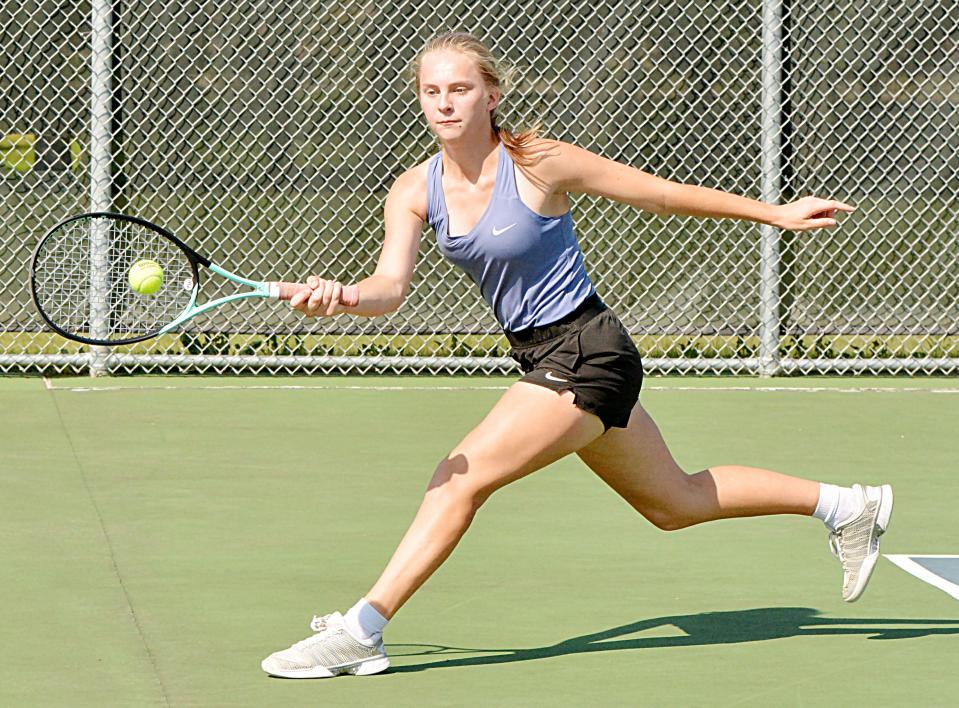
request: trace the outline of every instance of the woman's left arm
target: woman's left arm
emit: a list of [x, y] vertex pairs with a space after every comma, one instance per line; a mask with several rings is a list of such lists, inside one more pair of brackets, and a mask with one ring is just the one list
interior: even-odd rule
[[785, 205], [773, 205], [713, 189], [673, 182], [605, 158], [567, 143], [556, 143], [553, 160], [544, 166], [557, 190], [601, 196], [661, 215], [679, 215], [712, 218], [743, 219], [796, 231], [837, 226], [836, 211], [852, 212], [856, 207], [837, 201], [808, 196]]

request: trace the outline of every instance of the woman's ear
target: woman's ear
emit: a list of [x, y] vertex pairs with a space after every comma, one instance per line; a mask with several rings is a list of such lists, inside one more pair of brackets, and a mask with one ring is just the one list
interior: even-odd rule
[[490, 95], [488, 100], [487, 109], [491, 111], [498, 107], [499, 103], [501, 99], [501, 91], [497, 88], [495, 88], [490, 91]]

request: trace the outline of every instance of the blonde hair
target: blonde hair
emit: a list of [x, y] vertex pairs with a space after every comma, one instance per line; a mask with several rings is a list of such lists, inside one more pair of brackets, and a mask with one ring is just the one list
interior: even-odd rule
[[[515, 70], [502, 64], [479, 39], [465, 32], [447, 32], [431, 38], [417, 54], [414, 60], [413, 69], [416, 90], [418, 95], [420, 87], [420, 74], [423, 57], [430, 52], [442, 50], [451, 50], [459, 52], [470, 58], [476, 65], [486, 85], [505, 92], [513, 77]], [[515, 163], [528, 167], [536, 161], [531, 148], [533, 142], [539, 137], [543, 126], [539, 123], [516, 133], [498, 125], [495, 107], [490, 115], [492, 131], [504, 145]]]

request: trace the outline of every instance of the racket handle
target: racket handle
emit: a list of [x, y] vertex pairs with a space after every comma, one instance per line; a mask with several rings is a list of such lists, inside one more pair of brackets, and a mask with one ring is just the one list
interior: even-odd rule
[[[298, 293], [303, 290], [312, 291], [307, 285], [300, 283], [296, 283], [279, 281], [270, 283], [270, 293], [272, 297], [285, 301], [289, 301]], [[359, 301], [359, 290], [356, 284], [343, 287], [340, 297], [340, 304], [348, 307], [352, 307], [357, 305]]]
[[270, 296], [283, 301], [290, 301], [299, 292], [303, 290], [312, 290], [303, 283], [284, 282], [269, 282]]

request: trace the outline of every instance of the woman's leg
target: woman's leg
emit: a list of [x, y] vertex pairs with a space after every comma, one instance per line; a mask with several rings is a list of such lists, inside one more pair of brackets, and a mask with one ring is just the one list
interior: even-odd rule
[[[627, 428], [615, 428], [577, 452], [591, 469], [647, 519], [663, 530], [675, 530], [713, 519], [776, 514], [798, 514], [822, 518], [831, 532], [830, 543], [843, 568], [842, 599], [850, 602], [856, 600], [864, 590], [879, 556], [879, 538], [887, 530], [893, 506], [893, 495], [891, 486], [839, 488], [826, 485], [758, 468], [734, 466], [716, 466], [687, 476], [672, 457], [655, 424], [638, 402], [632, 412]], [[826, 503], [819, 508], [821, 492]]]
[[366, 600], [386, 618], [390, 618], [448, 557], [468, 527], [476, 511], [494, 491], [583, 447], [603, 435], [603, 426], [599, 418], [574, 407], [572, 393], [557, 394], [552, 390], [519, 381], [508, 390], [480, 424], [438, 464], [417, 514], [380, 578], [366, 595]]
[[347, 673], [364, 675], [382, 672], [390, 665], [381, 636], [387, 621], [451, 553], [481, 504], [497, 489], [583, 447], [603, 434], [603, 425], [598, 417], [574, 407], [572, 392], [561, 394], [533, 384], [518, 382], [508, 390], [480, 424], [463, 439], [437, 467], [415, 519], [374, 587], [344, 617], [337, 613], [315, 618], [311, 624], [315, 634], [265, 658], [260, 666], [271, 675], [289, 678], [322, 678]]
[[638, 511], [658, 527], [667, 530], [675, 530], [713, 519], [787, 513], [811, 515], [816, 507], [820, 490], [819, 483], [757, 468], [736, 466], [718, 466], [687, 475], [674, 460], [653, 420], [637, 401], [626, 428], [614, 428], [578, 451], [579, 456], [600, 477]]

